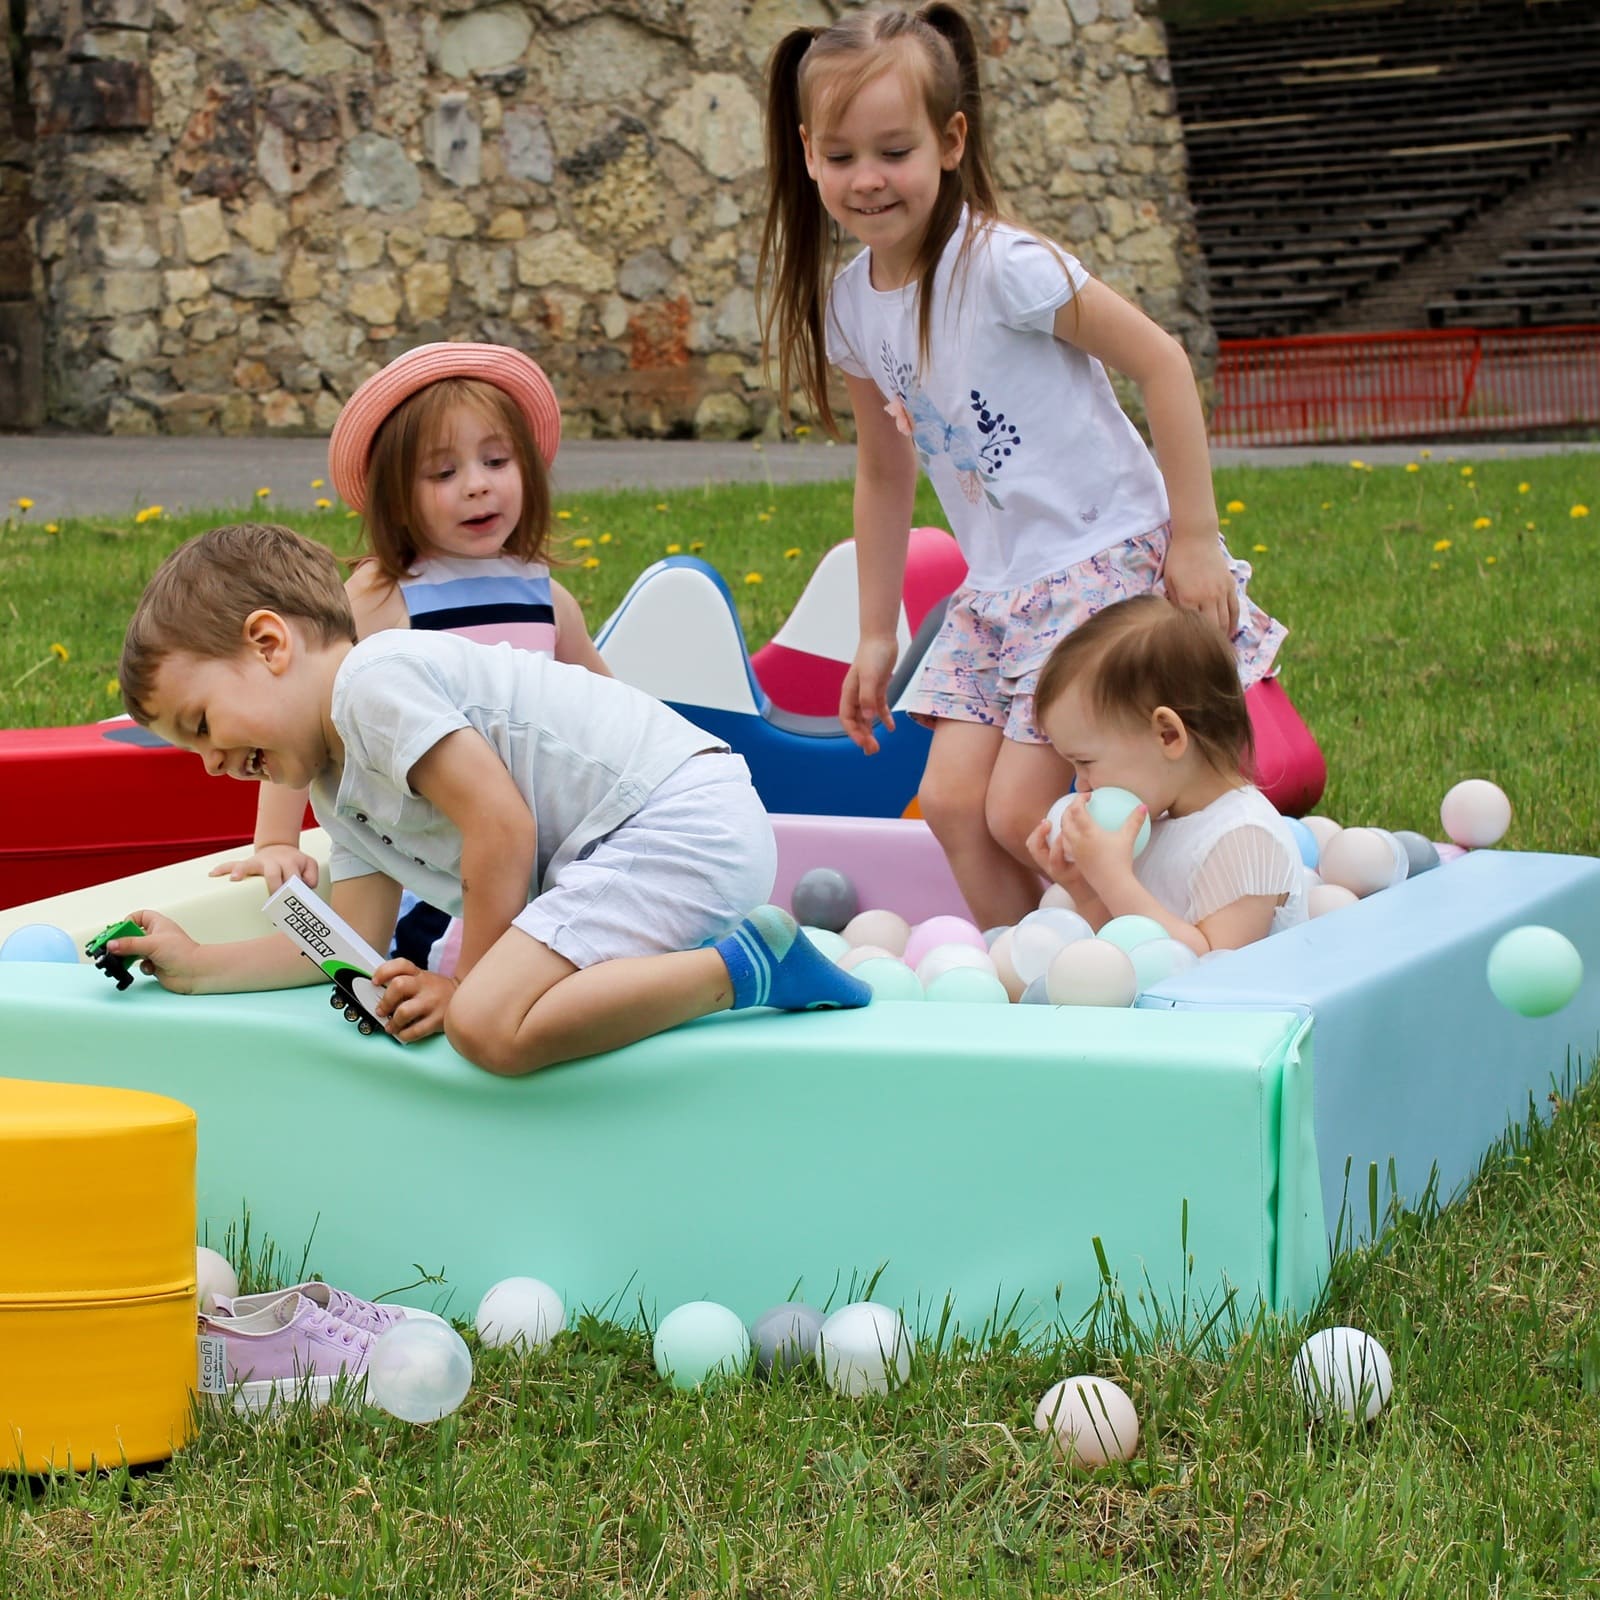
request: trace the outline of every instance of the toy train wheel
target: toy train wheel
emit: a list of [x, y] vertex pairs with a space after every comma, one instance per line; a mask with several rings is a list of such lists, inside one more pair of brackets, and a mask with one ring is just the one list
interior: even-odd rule
[[344, 1010], [344, 1016], [346, 1020], [357, 1024], [361, 1019], [360, 1013], [352, 1006], [347, 1006]]
[[329, 1004], [334, 1010], [339, 1010], [345, 1008], [345, 998], [336, 988], [329, 994]]
[[374, 1027], [371, 1021], [364, 1017], [357, 1022], [358, 1030], [362, 1035], [371, 1035], [374, 1031]]

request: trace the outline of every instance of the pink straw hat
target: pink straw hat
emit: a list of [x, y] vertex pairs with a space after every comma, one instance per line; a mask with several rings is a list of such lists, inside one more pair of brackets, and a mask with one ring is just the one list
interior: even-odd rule
[[360, 511], [365, 503], [367, 477], [373, 441], [382, 424], [400, 403], [430, 384], [445, 378], [474, 378], [491, 384], [508, 393], [526, 418], [536, 445], [547, 466], [553, 463], [560, 444], [561, 416], [555, 393], [543, 369], [524, 353], [504, 345], [467, 342], [436, 342], [414, 348], [391, 362], [357, 388], [338, 416], [329, 443], [329, 473], [336, 490], [350, 508]]

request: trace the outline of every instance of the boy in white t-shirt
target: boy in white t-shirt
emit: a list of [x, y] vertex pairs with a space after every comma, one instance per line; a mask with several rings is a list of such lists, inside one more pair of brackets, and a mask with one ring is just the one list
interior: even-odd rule
[[[124, 701], [134, 718], [203, 758], [212, 774], [310, 789], [315, 815], [332, 837], [332, 907], [376, 948], [388, 948], [403, 886], [463, 918], [464, 933], [454, 978], [391, 959], [376, 971], [385, 1025], [403, 1043], [443, 1030], [461, 1055], [505, 1076], [621, 1046], [712, 1011], [756, 1005], [803, 1009], [866, 1004], [871, 990], [821, 957], [780, 909], [765, 905], [777, 858], [770, 823], [738, 756], [650, 696], [615, 681], [541, 656], [437, 633], [383, 632], [358, 643], [337, 566], [327, 549], [273, 524], [216, 528], [179, 547], [152, 578], [129, 626], [119, 674]], [[139, 961], [168, 988], [188, 992], [256, 991], [322, 981], [285, 936], [201, 946], [159, 912], [133, 912], [146, 935], [115, 940], [112, 953]]]

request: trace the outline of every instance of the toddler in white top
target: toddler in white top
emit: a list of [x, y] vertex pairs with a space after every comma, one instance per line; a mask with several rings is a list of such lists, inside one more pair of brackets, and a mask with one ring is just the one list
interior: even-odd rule
[[[1108, 606], [1058, 644], [1040, 674], [1036, 700], [1042, 724], [1057, 751], [1074, 766], [1078, 793], [1114, 786], [1133, 792], [1143, 802], [1117, 831], [1100, 828], [1081, 804], [1066, 807], [1054, 843], [1045, 820], [1029, 835], [1028, 850], [1039, 868], [1070, 893], [1079, 911], [1097, 929], [1113, 916], [1148, 915], [1198, 954], [1242, 946], [1306, 919], [1300, 854], [1284, 820], [1248, 778], [1252, 735], [1233, 655], [1214, 626], [1152, 594]], [[1154, 819], [1147, 848], [1136, 859], [1134, 843], [1146, 817]]]

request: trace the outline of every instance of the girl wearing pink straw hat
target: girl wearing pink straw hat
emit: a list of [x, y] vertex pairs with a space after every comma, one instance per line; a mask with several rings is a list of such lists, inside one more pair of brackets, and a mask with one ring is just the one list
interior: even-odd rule
[[[484, 643], [504, 642], [609, 676], [573, 596], [551, 577], [546, 558], [551, 536], [550, 468], [560, 444], [561, 416], [554, 390], [541, 367], [518, 349], [487, 343], [439, 342], [409, 350], [362, 384], [340, 412], [329, 445], [330, 477], [338, 494], [361, 515], [369, 554], [356, 563], [346, 586], [359, 637], [394, 628], [452, 632]], [[305, 791], [266, 786], [261, 795], [251, 857], [212, 869], [235, 879], [260, 874], [270, 893], [296, 872], [314, 887], [319, 867], [297, 842], [307, 800]], [[450, 972], [460, 951], [460, 921], [414, 899], [402, 910], [394, 950], [422, 967]]]

